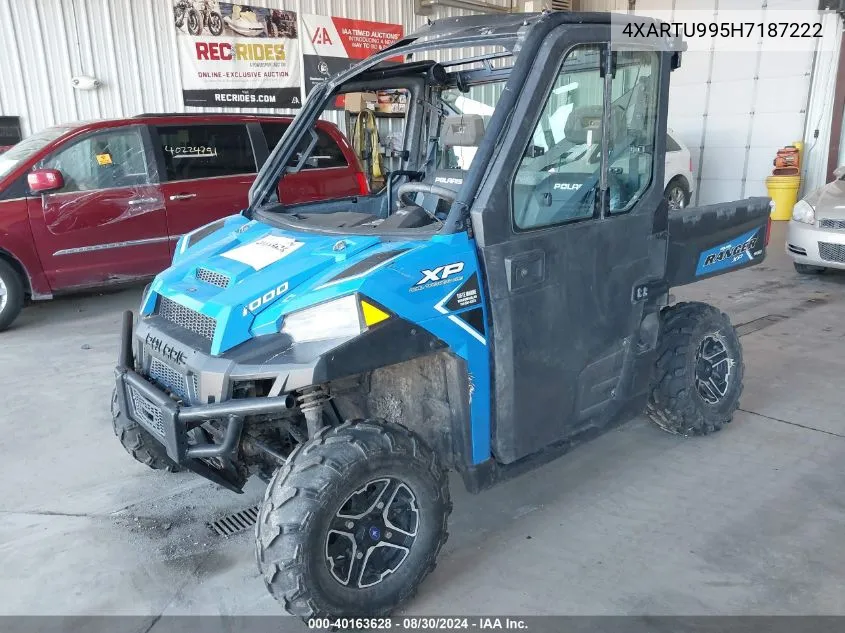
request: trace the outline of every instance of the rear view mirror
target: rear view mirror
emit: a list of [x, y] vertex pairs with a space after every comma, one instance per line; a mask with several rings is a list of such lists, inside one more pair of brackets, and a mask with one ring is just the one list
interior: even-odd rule
[[839, 167], [833, 171], [833, 175], [835, 179], [839, 180], [845, 177], [845, 166], [841, 166]]
[[29, 173], [27, 177], [28, 185], [30, 189], [33, 193], [43, 193], [60, 189], [64, 186], [64, 180], [61, 172], [55, 169], [38, 169]]

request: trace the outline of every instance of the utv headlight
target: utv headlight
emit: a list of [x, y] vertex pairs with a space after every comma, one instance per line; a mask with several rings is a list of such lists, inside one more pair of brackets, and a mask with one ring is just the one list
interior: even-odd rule
[[792, 218], [795, 221], [810, 224], [815, 224], [815, 212], [814, 207], [804, 200], [800, 200], [795, 205], [793, 209]]
[[289, 335], [296, 342], [316, 341], [334, 338], [351, 338], [359, 335], [366, 329], [390, 318], [389, 314], [365, 298], [353, 294], [312, 306], [286, 315], [282, 325], [281, 332]]

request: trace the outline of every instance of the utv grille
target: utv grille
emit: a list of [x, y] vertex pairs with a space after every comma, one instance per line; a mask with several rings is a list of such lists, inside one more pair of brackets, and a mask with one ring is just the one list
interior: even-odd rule
[[841, 230], [845, 230], [845, 220], [833, 219], [821, 219], [819, 224], [820, 228], [827, 229]]
[[162, 413], [160, 409], [146, 399], [138, 390], [131, 386], [129, 386], [128, 390], [132, 406], [136, 417], [142, 419], [146, 422], [148, 427], [152, 428], [159, 436], [164, 437], [165, 433], [164, 429]]
[[845, 244], [835, 244], [823, 242], [819, 242], [819, 251], [821, 259], [831, 262], [841, 263], [845, 263]]
[[152, 358], [148, 376], [153, 380], [171, 391], [184, 401], [191, 401], [191, 396], [188, 387], [188, 379], [187, 375], [180, 373], [156, 358]]
[[216, 326], [216, 320], [175, 302], [165, 297], [160, 297], [157, 312], [158, 315], [180, 327], [192, 332], [209, 340], [213, 339]]
[[222, 288], [227, 288], [230, 282], [230, 278], [223, 274], [204, 268], [198, 268], [196, 271], [196, 278], [201, 281]]

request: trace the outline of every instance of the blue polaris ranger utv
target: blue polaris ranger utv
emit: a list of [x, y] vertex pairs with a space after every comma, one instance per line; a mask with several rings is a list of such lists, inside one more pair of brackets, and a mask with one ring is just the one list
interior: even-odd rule
[[[761, 262], [765, 254], [769, 209], [767, 197], [671, 213], [663, 196], [669, 77], [680, 64], [682, 44], [662, 36], [625, 37], [624, 24], [641, 18], [603, 14], [555, 13], [462, 17], [432, 23], [316, 87], [262, 168], [250, 192], [250, 208], [181, 237], [172, 265], [146, 290], [137, 321], [126, 313], [112, 409], [115, 433], [133, 457], [155, 469], [187, 469], [237, 493], [253, 474], [269, 482], [255, 530], [258, 566], [269, 590], [289, 613], [304, 616], [385, 615], [409, 597], [431, 570], [446, 538], [450, 501], [446, 471], [456, 470], [472, 492], [530, 468], [645, 411], [662, 429], [682, 435], [709, 434], [730, 422], [742, 390], [743, 364], [740, 343], [726, 315], [700, 302], [670, 305], [669, 289]], [[408, 97], [399, 160], [378, 192], [352, 197], [331, 197], [293, 205], [279, 201], [286, 188], [302, 186], [299, 173], [323, 160], [328, 151], [314, 127], [318, 118], [341, 120], [335, 107], [341, 94], [403, 89]]]

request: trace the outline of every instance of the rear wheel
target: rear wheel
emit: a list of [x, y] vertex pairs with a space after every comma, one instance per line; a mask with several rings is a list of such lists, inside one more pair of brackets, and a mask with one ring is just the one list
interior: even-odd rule
[[268, 589], [289, 613], [305, 618], [337, 616], [384, 616], [408, 599], [434, 567], [437, 554], [446, 539], [446, 522], [451, 508], [447, 478], [433, 452], [418, 437], [403, 427], [380, 420], [347, 422], [336, 428], [325, 427], [312, 439], [298, 447], [269, 483], [256, 528], [256, 558]]
[[15, 269], [7, 262], [0, 258], [0, 331], [5, 330], [18, 316], [24, 304], [24, 297], [25, 293], [21, 278]]
[[137, 423], [133, 421], [120, 410], [116, 388], [112, 395], [111, 409], [113, 421], [113, 430], [126, 451], [137, 461], [155, 470], [164, 470], [170, 472], [177, 472], [182, 469], [178, 464], [169, 458], [164, 447], [158, 442], [144, 429]]
[[811, 275], [816, 275], [824, 273], [827, 269], [825, 267], [803, 264], [794, 262], [794, 267], [796, 271], [800, 274]]
[[690, 194], [688, 185], [682, 178], [676, 177], [668, 184], [663, 195], [667, 201], [670, 210], [678, 210], [686, 208], [689, 203]]
[[744, 368], [741, 347], [736, 333], [727, 316], [712, 306], [703, 303], [692, 302], [678, 304], [664, 309], [661, 315], [661, 338], [655, 376], [647, 411], [650, 418], [661, 428], [669, 432], [682, 435], [705, 435], [718, 430], [731, 421], [742, 393]]

